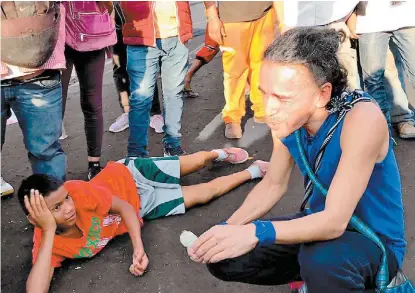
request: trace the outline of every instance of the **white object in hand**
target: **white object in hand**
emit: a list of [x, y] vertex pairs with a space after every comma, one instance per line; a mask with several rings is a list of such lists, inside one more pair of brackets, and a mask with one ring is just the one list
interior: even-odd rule
[[187, 248], [191, 247], [193, 244], [198, 238], [195, 234], [189, 231], [183, 230], [180, 236], [180, 241], [183, 246]]

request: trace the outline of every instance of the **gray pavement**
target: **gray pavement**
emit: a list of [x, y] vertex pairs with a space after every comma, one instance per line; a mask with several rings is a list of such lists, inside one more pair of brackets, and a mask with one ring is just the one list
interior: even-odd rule
[[[111, 242], [100, 254], [89, 260], [67, 261], [62, 269], [56, 271], [52, 284], [52, 292], [148, 292], [152, 293], [213, 292], [243, 293], [288, 292], [286, 286], [274, 287], [259, 286], [222, 282], [212, 277], [203, 266], [191, 262], [179, 242], [180, 231], [187, 229], [199, 234], [228, 217], [242, 202], [256, 182], [251, 182], [240, 187], [221, 198], [205, 206], [189, 210], [185, 215], [157, 220], [146, 223], [142, 232], [146, 250], [149, 256], [150, 264], [148, 273], [139, 279], [127, 272], [133, 255], [129, 237], [124, 235]], [[272, 148], [272, 142], [267, 127], [252, 122], [252, 113], [248, 111], [247, 118], [244, 122], [245, 134], [240, 141], [228, 141], [223, 135], [224, 127], [220, 119], [220, 111], [224, 104], [221, 61], [219, 56], [199, 71], [193, 80], [193, 87], [200, 95], [199, 99], [186, 100], [183, 118], [183, 145], [188, 153], [233, 145], [246, 147], [250, 154], [256, 159], [269, 160]], [[7, 293], [24, 292], [26, 279], [31, 267], [32, 229], [20, 208], [16, 197], [1, 200], [1, 291]], [[396, 151], [402, 177], [408, 246], [408, 250], [404, 268], [410, 279], [415, 280], [415, 196], [414, 192], [415, 172], [415, 154], [414, 141], [405, 141], [398, 139]], [[83, 116], [79, 103], [79, 86], [75, 84], [70, 90], [65, 120], [68, 138], [62, 142], [68, 157], [68, 179], [85, 179], [87, 171], [86, 143], [83, 126]], [[19, 127], [15, 124], [7, 128], [6, 143], [2, 152], [2, 176], [17, 189], [23, 178], [31, 174]], [[282, 200], [271, 212], [269, 216], [275, 216], [294, 212], [299, 208], [303, 193], [303, 182], [297, 167], [293, 173], [288, 194]], [[104, 108], [105, 130], [121, 114], [111, 73], [111, 64], [107, 65], [104, 80]], [[105, 131], [102, 162], [120, 159], [126, 154], [128, 131], [116, 134]], [[211, 167], [183, 178], [184, 185], [205, 182], [218, 176], [225, 175], [241, 170], [249, 165], [248, 161], [245, 165], [235, 166], [220, 165]], [[203, 18], [203, 6], [199, 3], [193, 3], [192, 9], [196, 32], [203, 33], [205, 25]], [[162, 156], [161, 136], [150, 130], [150, 150], [152, 156]], [[203, 35], [199, 35], [188, 44], [193, 56], [203, 40]]]

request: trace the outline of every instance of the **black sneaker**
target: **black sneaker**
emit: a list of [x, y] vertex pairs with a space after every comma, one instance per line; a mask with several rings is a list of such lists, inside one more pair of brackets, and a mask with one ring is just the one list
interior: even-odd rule
[[88, 168], [88, 180], [90, 180], [94, 178], [102, 169], [100, 166], [93, 166]]
[[175, 156], [179, 156], [186, 155], [186, 152], [180, 147], [182, 146], [177, 146], [179, 147], [169, 148], [164, 147], [164, 157]]

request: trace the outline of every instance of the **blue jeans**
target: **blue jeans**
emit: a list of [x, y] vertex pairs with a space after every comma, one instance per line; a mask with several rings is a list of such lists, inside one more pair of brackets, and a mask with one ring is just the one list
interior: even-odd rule
[[3, 147], [5, 140], [6, 121], [11, 116], [11, 108], [15, 113], [24, 136], [24, 142], [32, 168], [33, 174], [47, 174], [62, 180], [66, 178], [66, 157], [59, 141], [62, 130], [62, 94], [60, 76], [59, 71], [55, 71], [50, 78], [46, 80], [30, 82], [30, 83], [1, 87], [1, 146]]
[[[387, 51], [389, 46], [393, 54], [398, 65], [398, 70], [402, 71], [400, 75], [406, 74], [411, 85], [415, 88], [415, 53], [415, 28], [405, 28], [394, 31], [362, 34], [359, 39], [359, 48], [360, 60], [362, 68], [364, 84], [366, 89], [371, 96], [377, 101], [389, 122], [391, 122], [391, 102], [385, 89], [385, 71]], [[395, 104], [404, 104], [408, 101], [394, 101]], [[398, 114], [401, 116], [407, 114], [408, 119], [412, 112]], [[403, 109], [408, 107], [402, 107]]]
[[[309, 293], [333, 292], [337, 293], [366, 292], [375, 292], [375, 278], [381, 259], [381, 251], [376, 244], [362, 234], [347, 230], [342, 236], [334, 240], [290, 245], [274, 244], [270, 246], [258, 246], [248, 253], [239, 257], [208, 265], [210, 273], [221, 280], [263, 285], [281, 285], [296, 281], [305, 280]], [[398, 266], [395, 256], [388, 250], [388, 260], [390, 280], [397, 274]], [[294, 215], [273, 219], [274, 221], [287, 220], [303, 217], [305, 213], [299, 213]]]
[[156, 40], [156, 47], [142, 46], [127, 46], [127, 70], [130, 80], [130, 104], [129, 120], [130, 134], [128, 144], [128, 156], [145, 156], [149, 154], [146, 149], [148, 144], [148, 130], [150, 119], [150, 112], [156, 84], [157, 74], [161, 66], [161, 72], [163, 96], [163, 114], [165, 125], [163, 129], [165, 134], [163, 140], [164, 147], [169, 148], [177, 147], [181, 145], [181, 122], [183, 107], [183, 97], [184, 79], [187, 71], [188, 55], [188, 50], [186, 46], [180, 42], [177, 37]]

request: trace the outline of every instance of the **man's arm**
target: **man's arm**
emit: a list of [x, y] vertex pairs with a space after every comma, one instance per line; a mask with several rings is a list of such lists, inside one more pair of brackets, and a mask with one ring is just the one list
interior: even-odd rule
[[216, 6], [216, 2], [214, 1], [204, 1], [205, 8], [206, 12], [207, 22], [208, 31], [205, 33], [209, 33], [209, 37], [213, 40], [220, 45], [223, 43], [223, 36], [226, 36], [224, 26], [219, 16], [219, 12]]
[[249, 194], [241, 206], [227, 221], [228, 224], [245, 224], [262, 217], [273, 208], [287, 191], [289, 180], [294, 163], [290, 153], [286, 147], [278, 138], [273, 138], [274, 144], [273, 151], [268, 172], [261, 182], [259, 182]]
[[369, 182], [375, 163], [383, 159], [387, 152], [388, 130], [386, 122], [380, 109], [372, 103], [363, 103], [356, 106], [345, 119], [341, 136], [341, 143], [342, 154], [334, 177], [329, 188], [324, 211], [301, 218], [289, 221], [273, 222], [277, 237], [277, 243], [287, 244], [329, 240], [340, 237], [344, 232]]

